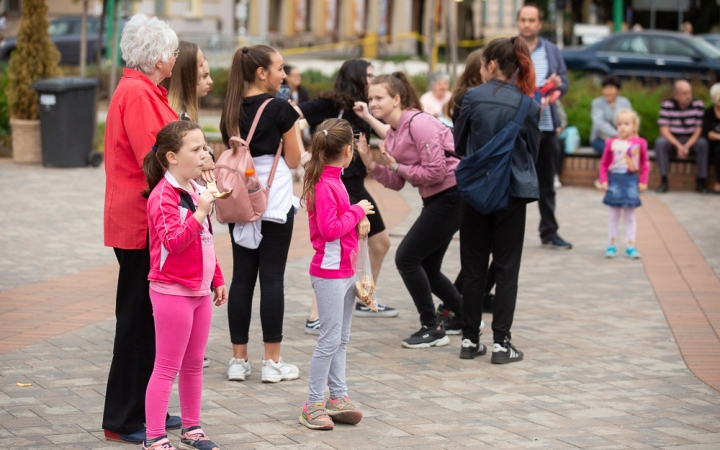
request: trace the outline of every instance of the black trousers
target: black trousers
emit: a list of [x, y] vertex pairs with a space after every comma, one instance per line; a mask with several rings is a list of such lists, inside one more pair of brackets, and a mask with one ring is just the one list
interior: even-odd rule
[[715, 166], [715, 182], [720, 184], [720, 142], [716, 141], [710, 141], [710, 146], [711, 158], [708, 160], [712, 160]]
[[103, 429], [122, 434], [129, 434], [145, 428], [145, 398], [147, 386], [154, 367], [155, 353], [155, 332], [152, 305], [150, 300], [148, 276], [150, 268], [149, 246], [140, 250], [113, 249], [120, 266], [116, 299], [116, 327], [112, 361], [108, 378], [103, 417]]
[[232, 345], [248, 344], [254, 291], [259, 274], [261, 292], [260, 307], [260, 315], [264, 343], [278, 343], [282, 341], [282, 335], [284, 315], [284, 277], [294, 222], [294, 208], [290, 207], [285, 224], [267, 221], [262, 222], [262, 239], [258, 249], [249, 249], [236, 244], [232, 239], [234, 224], [229, 225], [232, 244], [233, 258], [233, 276], [228, 298], [228, 318]]
[[555, 200], [554, 177], [556, 173], [557, 160], [559, 151], [559, 143], [555, 132], [542, 132], [539, 147], [539, 152], [536, 164], [536, 169], [539, 187], [539, 200], [538, 204], [541, 218], [539, 228], [540, 238], [544, 243], [556, 236], [559, 227], [555, 215]]
[[457, 188], [453, 187], [442, 192], [423, 199], [423, 208], [419, 216], [398, 247], [395, 259], [396, 266], [408, 291], [412, 298], [420, 315], [420, 324], [433, 328], [439, 325], [432, 295], [434, 294], [443, 302], [444, 306], [458, 316], [462, 314], [460, 293], [453, 284], [441, 271], [442, 262], [453, 236], [459, 228], [461, 199]]
[[519, 271], [522, 255], [526, 214], [526, 200], [511, 197], [507, 209], [487, 215], [480, 214], [468, 204], [463, 201], [460, 232], [460, 246], [463, 280], [463, 338], [478, 343], [489, 260], [491, 253], [496, 283], [492, 326], [494, 342], [502, 343], [505, 338], [511, 338], [510, 330], [513, 322], [517, 296]]

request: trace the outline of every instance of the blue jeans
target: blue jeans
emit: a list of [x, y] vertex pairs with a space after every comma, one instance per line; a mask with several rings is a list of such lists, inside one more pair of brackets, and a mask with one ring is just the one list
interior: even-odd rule
[[605, 144], [605, 140], [604, 140], [600, 138], [596, 138], [596, 139], [592, 141], [591, 145], [596, 152], [602, 154], [604, 150]]

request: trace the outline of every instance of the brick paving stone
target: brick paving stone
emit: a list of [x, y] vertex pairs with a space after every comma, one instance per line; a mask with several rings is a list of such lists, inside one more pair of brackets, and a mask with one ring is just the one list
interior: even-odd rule
[[[402, 349], [398, 342], [419, 327], [413, 305], [393, 265], [394, 250], [421, 207], [417, 192], [409, 187], [400, 193], [411, 213], [391, 230], [393, 245], [377, 287], [384, 302], [402, 310], [398, 319], [355, 318], [348, 353], [348, 380], [351, 397], [364, 408], [365, 418], [357, 427], [340, 425], [332, 432], [317, 434], [296, 422], [307, 393], [307, 373], [316, 338], [302, 333], [311, 293], [307, 272], [310, 254], [299, 236], [307, 231], [301, 215], [287, 271], [284, 359], [301, 367], [301, 380], [273, 385], [260, 384], [261, 333], [256, 299], [249, 347], [253, 374], [243, 383], [226, 382], [224, 373], [231, 351], [225, 307], [215, 309], [207, 353], [213, 365], [205, 371], [202, 427], [225, 449], [285, 447], [290, 448], [654, 448], [717, 448], [720, 434], [720, 394], [697, 379], [685, 365], [643, 266], [653, 261], [603, 260], [607, 211], [600, 205], [601, 193], [592, 190], [564, 188], [558, 192], [558, 214], [562, 235], [576, 247], [567, 253], [542, 250], [537, 237], [538, 207], [530, 204], [513, 340], [526, 354], [525, 362], [504, 366], [490, 365], [488, 356], [465, 362], [457, 357], [460, 339], [452, 336], [450, 346], [425, 350]], [[105, 383], [111, 355], [114, 322], [99, 308], [60, 334], [34, 332], [12, 341], [23, 348], [0, 354], [0, 448], [128, 448], [103, 439], [100, 427]], [[104, 251], [101, 240], [88, 245], [88, 263], [73, 260], [74, 268], [0, 289], [0, 294], [96, 270], [97, 294], [110, 285], [102, 301], [112, 303], [116, 265], [95, 255]], [[102, 177], [90, 170], [57, 172], [32, 167], [20, 172], [40, 185], [69, 177], [88, 189], [83, 198], [89, 205], [102, 190]], [[698, 243], [699, 236], [717, 236], [718, 221], [705, 221], [687, 234], [710, 264], [708, 249]], [[92, 300], [65, 294], [57, 301], [74, 312], [62, 320], [71, 321], [89, 309]], [[677, 200], [705, 208], [712, 217], [718, 217], [720, 202], [683, 192]], [[219, 260], [228, 274], [231, 260], [227, 232], [219, 227], [217, 245]], [[459, 270], [457, 238], [452, 242], [443, 268], [452, 280]], [[23, 300], [36, 298], [40, 311], [53, 312], [53, 295], [22, 292]], [[63, 253], [63, 241], [50, 246], [47, 260], [33, 252], [33, 263], [40, 267]], [[717, 356], [710, 347], [700, 346], [697, 352], [711, 368]], [[0, 317], [18, 308], [6, 306], [17, 299], [0, 296]], [[637, 237], [641, 252], [655, 244], [641, 234]], [[32, 313], [15, 319], [43, 327]], [[170, 406], [172, 413], [179, 412], [176, 384]], [[686, 252], [677, 252], [678, 262], [688, 264]], [[389, 195], [382, 213], [397, 203]], [[14, 382], [33, 382], [32, 388], [18, 388]], [[89, 207], [79, 215], [98, 213]], [[11, 171], [0, 162], [0, 172]], [[491, 316], [487, 316], [486, 342]], [[3, 256], [8, 247], [0, 242]], [[170, 434], [177, 444], [177, 431]], [[692, 327], [682, 333], [693, 335]]]

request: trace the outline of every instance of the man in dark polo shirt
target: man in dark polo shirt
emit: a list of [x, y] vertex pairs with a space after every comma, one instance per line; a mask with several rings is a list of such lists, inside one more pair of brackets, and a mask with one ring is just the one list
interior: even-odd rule
[[661, 183], [656, 192], [663, 193], [668, 191], [668, 180], [667, 176], [670, 156], [674, 155], [681, 159], [687, 158], [690, 153], [694, 153], [696, 157], [697, 171], [697, 178], [696, 191], [701, 192], [707, 192], [706, 181], [708, 170], [708, 158], [709, 146], [708, 141], [702, 136], [702, 130], [704, 111], [704, 104], [702, 100], [692, 99], [692, 88], [689, 82], [685, 80], [675, 81], [673, 98], [662, 103], [658, 121], [660, 136], [655, 142], [654, 149], [662, 178]]

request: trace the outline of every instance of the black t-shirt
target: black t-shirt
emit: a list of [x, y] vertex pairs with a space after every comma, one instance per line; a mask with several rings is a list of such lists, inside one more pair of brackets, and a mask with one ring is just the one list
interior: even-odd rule
[[713, 106], [705, 110], [703, 120], [703, 135], [707, 138], [708, 132], [713, 131], [720, 134], [720, 119], [716, 115]]
[[[251, 141], [250, 146], [251, 157], [266, 155], [275, 155], [283, 134], [290, 130], [300, 116], [288, 101], [275, 98], [268, 94], [260, 94], [244, 98], [243, 105], [243, 114], [240, 124], [240, 132], [241, 138], [246, 139], [259, 108], [266, 99], [272, 98], [263, 112]], [[228, 137], [223, 129], [223, 140], [227, 143]]]
[[[341, 110], [336, 106], [332, 100], [323, 98], [319, 98], [298, 105], [308, 123], [313, 129], [322, 123], [324, 120], [332, 118], [339, 118]], [[371, 126], [352, 111], [342, 111], [342, 118], [348, 121], [351, 125], [354, 133], [363, 133], [369, 142], [372, 130]], [[356, 153], [354, 158], [348, 167], [343, 172], [342, 179], [346, 181], [350, 179], [364, 179], [367, 174], [367, 170], [360, 156]]]

